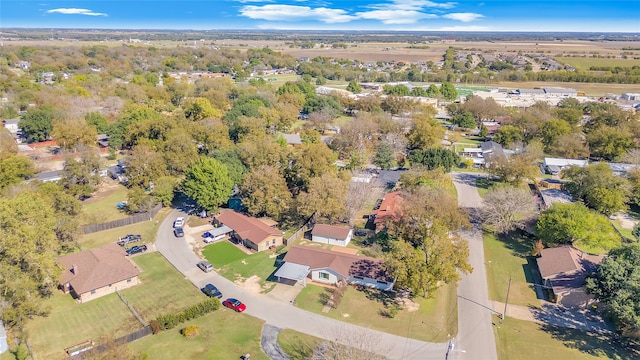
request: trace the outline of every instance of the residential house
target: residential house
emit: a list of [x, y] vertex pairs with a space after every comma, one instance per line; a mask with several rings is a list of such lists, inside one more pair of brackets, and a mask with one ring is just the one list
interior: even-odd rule
[[622, 177], [626, 177], [628, 172], [632, 170], [636, 170], [640, 169], [640, 166], [632, 164], [622, 163], [607, 163], [607, 164], [611, 169], [614, 175], [620, 176]]
[[344, 226], [333, 225], [323, 224], [316, 224], [313, 228], [311, 233], [312, 237], [312, 241], [325, 244], [341, 246], [347, 246], [351, 240], [353, 236], [353, 231], [350, 227]]
[[296, 146], [296, 145], [300, 145], [302, 144], [302, 140], [300, 135], [298, 134], [282, 134], [282, 136], [286, 141], [287, 145]]
[[640, 93], [622, 93], [620, 98], [623, 100], [632, 101], [640, 101]]
[[283, 235], [281, 231], [274, 227], [268, 225], [260, 219], [252, 217], [233, 211], [226, 211], [214, 217], [214, 223], [218, 225], [223, 225], [233, 230], [231, 234], [232, 240], [236, 241], [253, 250], [260, 252], [283, 244]]
[[381, 204], [374, 209], [370, 217], [371, 218], [376, 231], [380, 231], [384, 229], [387, 221], [393, 221], [400, 216], [402, 199], [401, 193], [400, 191], [391, 192], [386, 194], [380, 203]]
[[140, 283], [138, 276], [140, 271], [126, 256], [125, 250], [114, 242], [104, 246], [58, 257], [57, 261], [64, 270], [61, 277], [60, 286], [65, 293], [70, 293], [81, 302], [89, 301], [111, 293], [131, 287]]
[[35, 175], [34, 178], [43, 182], [55, 182], [61, 179], [63, 170], [55, 170], [57, 171], [42, 172]]
[[100, 148], [108, 148], [109, 146], [109, 135], [105, 134], [98, 134], [96, 138], [97, 140], [97, 142]]
[[569, 159], [555, 158], [545, 158], [543, 164], [545, 171], [552, 175], [558, 175], [563, 169], [571, 166], [575, 166], [584, 167], [588, 165], [588, 160]]
[[482, 153], [482, 157], [486, 160], [485, 161], [489, 160], [493, 157], [504, 157], [505, 153], [503, 148], [500, 144], [493, 141], [486, 141], [481, 144]]
[[280, 279], [286, 279], [306, 282], [306, 277], [316, 282], [334, 285], [344, 281], [350, 284], [375, 288], [385, 291], [392, 291], [395, 281], [386, 270], [382, 261], [377, 259], [323, 249], [317, 247], [296, 245], [290, 248], [283, 259], [284, 263], [274, 275]]
[[551, 290], [551, 296], [552, 300], [568, 307], [582, 307], [587, 305], [592, 298], [591, 296], [585, 293], [584, 288], [587, 274], [594, 271], [597, 264], [601, 262], [604, 256], [600, 256], [587, 254], [569, 245], [543, 249], [540, 256], [536, 260], [545, 288]]

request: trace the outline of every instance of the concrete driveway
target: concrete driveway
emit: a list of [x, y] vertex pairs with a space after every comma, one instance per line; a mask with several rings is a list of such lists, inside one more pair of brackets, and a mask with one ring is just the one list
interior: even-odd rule
[[179, 271], [198, 288], [202, 288], [206, 283], [211, 283], [217, 286], [223, 294], [223, 298], [234, 297], [245, 303], [247, 307], [246, 314], [262, 319], [268, 324], [284, 329], [289, 328], [303, 333], [353, 346], [355, 340], [362, 344], [367, 344], [366, 349], [392, 359], [415, 360], [443, 359], [447, 351], [447, 343], [430, 343], [393, 335], [332, 319], [300, 309], [289, 303], [264, 295], [249, 292], [239, 287], [232, 282], [213, 272], [205, 273], [196, 267], [196, 263], [201, 260], [193, 252], [184, 238], [174, 238], [172, 230], [172, 225], [177, 216], [186, 216], [186, 214], [174, 209], [160, 226], [156, 242], [157, 250]]

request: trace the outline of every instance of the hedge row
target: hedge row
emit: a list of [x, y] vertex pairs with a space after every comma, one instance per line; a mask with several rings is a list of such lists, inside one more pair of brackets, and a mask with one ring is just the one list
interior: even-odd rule
[[169, 313], [160, 315], [156, 318], [163, 330], [168, 330], [173, 328], [179, 324], [199, 317], [219, 309], [221, 304], [218, 298], [211, 298], [189, 307], [178, 313]]

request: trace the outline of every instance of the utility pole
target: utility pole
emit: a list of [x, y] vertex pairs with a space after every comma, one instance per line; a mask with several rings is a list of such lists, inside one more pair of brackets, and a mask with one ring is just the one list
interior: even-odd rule
[[502, 324], [506, 315], [508, 300], [512, 278], [510, 277], [509, 279], [507, 291], [505, 301], [504, 311], [503, 312], [499, 322]]

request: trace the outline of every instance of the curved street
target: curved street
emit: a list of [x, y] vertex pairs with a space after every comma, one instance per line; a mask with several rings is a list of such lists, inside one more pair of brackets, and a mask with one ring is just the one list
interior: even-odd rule
[[193, 251], [184, 238], [174, 238], [172, 224], [177, 217], [188, 215], [178, 210], [173, 210], [166, 218], [159, 229], [156, 241], [156, 248], [170, 263], [198, 288], [202, 287], [207, 283], [211, 283], [217, 286], [226, 297], [234, 297], [239, 299], [247, 305], [247, 314], [264, 320], [268, 324], [283, 329], [287, 328], [328, 340], [333, 340], [348, 345], [353, 345], [353, 341], [359, 341], [362, 346], [374, 352], [392, 359], [421, 360], [435, 359], [440, 360], [445, 358], [447, 351], [447, 343], [430, 343], [402, 337], [346, 323], [303, 310], [292, 305], [266, 296], [249, 292], [239, 287], [232, 282], [213, 272], [205, 273], [196, 267], [196, 263], [201, 260]]

